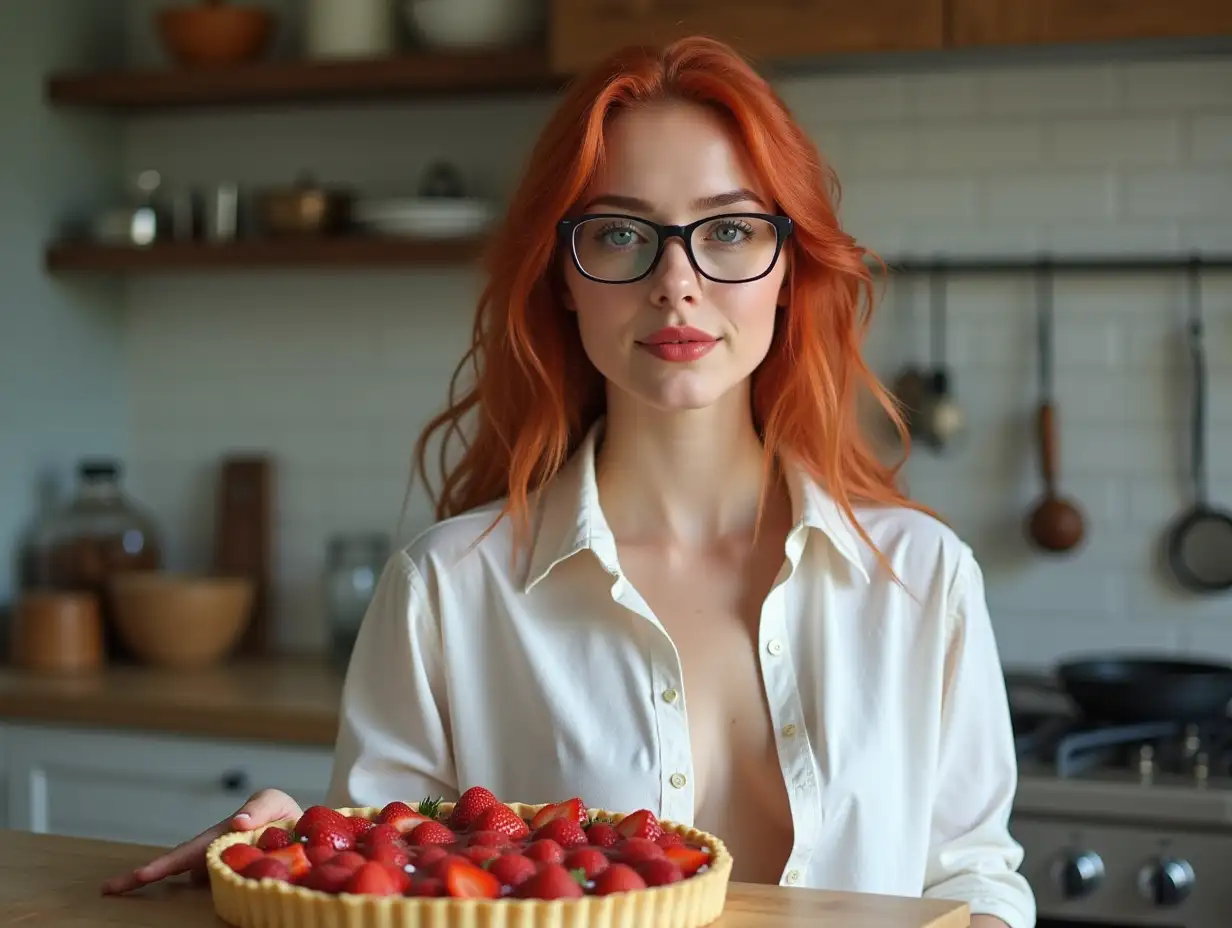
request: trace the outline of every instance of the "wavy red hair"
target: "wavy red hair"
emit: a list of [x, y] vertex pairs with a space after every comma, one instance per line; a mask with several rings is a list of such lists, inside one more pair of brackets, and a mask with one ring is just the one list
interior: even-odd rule
[[[864, 259], [870, 254], [840, 227], [836, 214], [839, 188], [835, 177], [771, 86], [733, 49], [710, 38], [692, 37], [658, 50], [635, 47], [621, 50], [572, 84], [542, 133], [486, 256], [487, 283], [479, 301], [471, 345], [451, 380], [448, 407], [429, 422], [416, 443], [415, 460], [426, 481], [427, 448], [438, 432], [442, 487], [432, 495], [438, 520], [503, 499], [502, 516], [513, 517], [518, 548], [530, 539], [530, 495], [560, 469], [604, 409], [603, 380], [585, 356], [574, 316], [562, 304], [556, 226], [577, 204], [605, 153], [604, 130], [609, 117], [625, 108], [665, 100], [695, 101], [715, 108], [728, 119], [749, 160], [781, 210], [796, 222], [788, 244], [789, 300], [779, 316], [771, 348], [752, 378], [753, 415], [767, 452], [767, 465], [791, 457], [826, 488], [869, 544], [851, 509], [855, 501], [925, 508], [909, 501], [896, 485], [900, 464], [884, 464], [859, 426], [857, 404], [862, 389], [877, 399], [907, 448], [909, 439], [895, 404], [862, 359], [861, 348], [874, 305], [874, 278]], [[454, 439], [461, 441], [460, 458], [450, 461]], [[459, 393], [460, 379], [469, 371], [472, 382]]]

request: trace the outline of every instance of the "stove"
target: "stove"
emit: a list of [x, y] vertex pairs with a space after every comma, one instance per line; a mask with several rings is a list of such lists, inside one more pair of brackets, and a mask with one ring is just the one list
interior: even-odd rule
[[1011, 819], [1011, 830], [1026, 852], [1022, 870], [1036, 893], [1040, 928], [1229, 928], [1232, 924], [1232, 718], [1201, 724], [1156, 723], [1121, 725], [1090, 723], [1074, 716], [1040, 711], [1015, 713], [1014, 724], [1019, 760], [1019, 786]]

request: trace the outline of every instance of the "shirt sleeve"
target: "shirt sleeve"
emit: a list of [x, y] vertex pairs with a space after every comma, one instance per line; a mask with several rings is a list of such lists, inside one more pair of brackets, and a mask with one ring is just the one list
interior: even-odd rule
[[1024, 856], [1021, 846], [1009, 835], [1008, 822], [1017, 783], [1017, 764], [1004, 679], [985, 598], [983, 575], [969, 548], [964, 547], [949, 600], [945, 673], [937, 777], [924, 896], [966, 902], [972, 913], [996, 916], [1012, 928], [1032, 928], [1036, 920], [1035, 900], [1028, 882], [1018, 871]]
[[449, 733], [444, 666], [439, 627], [423, 577], [404, 551], [392, 556], [382, 573], [356, 639], [343, 688], [329, 799], [331, 806], [381, 806], [395, 799], [412, 802], [425, 797], [457, 799], [457, 782]]

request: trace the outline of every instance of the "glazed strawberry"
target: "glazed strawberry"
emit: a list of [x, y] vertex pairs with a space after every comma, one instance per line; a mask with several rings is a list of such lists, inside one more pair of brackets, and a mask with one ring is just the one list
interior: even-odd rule
[[674, 847], [683, 846], [684, 842], [680, 835], [674, 832], [667, 832], [665, 831], [655, 839], [657, 844], [665, 849]]
[[658, 886], [678, 882], [683, 879], [683, 874], [679, 865], [664, 857], [645, 861], [635, 866], [638, 872], [646, 882], [647, 886]]
[[449, 817], [448, 825], [456, 831], [465, 830], [473, 826], [477, 819], [490, 808], [499, 804], [495, 795], [485, 788], [476, 786], [468, 789], [460, 796]]
[[241, 873], [248, 865], [265, 856], [265, 852], [259, 848], [246, 844], [234, 844], [223, 850], [220, 856], [221, 861], [237, 873]]
[[367, 831], [359, 841], [360, 847], [370, 848], [378, 844], [392, 843], [396, 844], [402, 842], [402, 834], [389, 824], [378, 824]]
[[594, 822], [585, 830], [589, 844], [599, 847], [611, 847], [618, 843], [623, 838], [609, 822]]
[[435, 877], [424, 877], [414, 881], [411, 886], [406, 892], [407, 896], [422, 897], [440, 897], [446, 895], [445, 887], [443, 881]]
[[493, 830], [485, 830], [471, 833], [468, 839], [469, 846], [487, 846], [497, 848], [507, 847], [512, 844], [512, 839], [505, 833]]
[[646, 861], [661, 859], [665, 856], [665, 850], [652, 840], [641, 838], [629, 838], [615, 848], [618, 859], [627, 864], [636, 865]]
[[406, 803], [395, 801], [386, 805], [378, 815], [376, 820], [377, 824], [388, 824], [402, 834], [409, 833], [422, 824], [433, 820], [431, 816], [423, 814], [410, 808]]
[[501, 894], [502, 882], [487, 871], [474, 864], [461, 862], [451, 862], [441, 877], [448, 895], [457, 898], [498, 898]]
[[245, 867], [241, 874], [245, 878], [257, 880], [266, 879], [272, 879], [287, 882], [291, 881], [291, 872], [288, 866], [282, 861], [265, 856], [260, 859], [255, 860]]
[[420, 870], [425, 872], [429, 875], [443, 878], [449, 867], [457, 863], [471, 863], [468, 859], [460, 854], [451, 853], [447, 853], [444, 857], [438, 859], [430, 865], [424, 866], [420, 865]]
[[399, 895], [403, 892], [406, 875], [384, 864], [369, 861], [352, 874], [345, 889], [348, 893], [380, 896]]
[[494, 860], [502, 856], [501, 850], [495, 847], [480, 845], [472, 845], [461, 851], [461, 855], [476, 864], [481, 865], [488, 861]]
[[616, 830], [622, 837], [629, 838], [635, 837], [655, 840], [664, 832], [653, 812], [644, 809], [634, 812], [615, 825]]
[[364, 856], [353, 850], [346, 850], [335, 855], [326, 862], [327, 865], [344, 867], [350, 871], [356, 870], [368, 861]]
[[336, 865], [331, 862], [327, 862], [314, 868], [304, 876], [299, 884], [305, 888], [335, 894], [343, 892], [346, 888], [355, 870]]
[[297, 838], [306, 838], [311, 828], [324, 824], [333, 825], [344, 831], [348, 829], [346, 817], [332, 808], [320, 805], [315, 805], [308, 808], [299, 819], [294, 827], [294, 833]]
[[570, 871], [581, 870], [587, 879], [593, 879], [609, 867], [610, 863], [610, 857], [597, 847], [586, 846], [575, 848], [568, 852], [563, 865]]
[[328, 845], [317, 845], [311, 846], [305, 845], [301, 845], [308, 860], [313, 867], [321, 865], [336, 856], [337, 852], [334, 848]]
[[699, 869], [710, 863], [710, 854], [703, 850], [682, 845], [670, 847], [665, 850], [664, 856], [678, 865], [685, 877], [695, 875]]
[[443, 847], [439, 845], [429, 845], [412, 849], [411, 863], [421, 870], [429, 870], [442, 860], [449, 856], [449, 852]]
[[562, 817], [550, 821], [534, 832], [534, 840], [549, 839], [564, 847], [588, 844], [588, 838], [586, 833], [578, 822], [570, 818]]
[[522, 850], [525, 857], [538, 862], [548, 864], [561, 864], [565, 856], [564, 849], [554, 841], [550, 839], [534, 840]]
[[458, 836], [444, 824], [433, 821], [427, 821], [417, 826], [410, 833], [407, 840], [413, 846], [420, 846], [433, 844], [442, 845], [455, 843]]
[[530, 830], [525, 821], [508, 807], [502, 804], [498, 804], [480, 815], [474, 824], [475, 831], [499, 831], [514, 840], [520, 840], [528, 835]]
[[519, 898], [535, 898], [548, 900], [552, 899], [575, 898], [583, 896], [584, 892], [577, 875], [571, 873], [559, 864], [546, 864], [537, 873], [515, 888], [513, 895]]
[[531, 820], [530, 827], [532, 831], [538, 830], [549, 822], [562, 817], [571, 819], [582, 825], [587, 823], [588, 818], [585, 806], [581, 799], [576, 797], [565, 801], [544, 806]]
[[368, 819], [357, 815], [347, 816], [347, 822], [351, 829], [352, 833], [357, 840], [362, 838], [369, 831], [375, 827], [375, 823]]
[[326, 846], [338, 851], [351, 850], [355, 845], [355, 837], [348, 823], [344, 822], [341, 826], [327, 823], [318, 824], [311, 827], [306, 834], [306, 843], [309, 847]]
[[261, 849], [267, 851], [289, 846], [295, 842], [295, 838], [288, 830], [275, 826], [265, 828], [258, 838], [256, 846]]
[[383, 843], [367, 848], [366, 859], [371, 861], [383, 863], [401, 870], [410, 863], [410, 856], [407, 850], [396, 844], [390, 843]]
[[532, 860], [520, 854], [510, 853], [502, 856], [492, 862], [488, 867], [488, 872], [498, 879], [502, 884], [515, 887], [526, 881], [537, 872], [537, 864]]
[[632, 867], [621, 863], [613, 863], [595, 878], [592, 893], [599, 896], [642, 889], [646, 888], [646, 882]]
[[305, 847], [301, 844], [295, 844], [288, 847], [274, 850], [267, 853], [267, 856], [279, 859], [289, 867], [292, 879], [299, 879], [310, 870], [312, 865], [305, 851]]

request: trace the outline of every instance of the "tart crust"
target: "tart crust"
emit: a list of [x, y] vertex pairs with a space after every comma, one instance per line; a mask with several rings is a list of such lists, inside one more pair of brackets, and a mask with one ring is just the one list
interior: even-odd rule
[[[684, 841], [710, 849], [713, 859], [706, 871], [673, 884], [608, 895], [556, 900], [380, 896], [326, 893], [271, 879], [253, 880], [242, 877], [221, 861], [222, 850], [236, 843], [254, 844], [265, 828], [277, 826], [291, 830], [296, 820], [287, 818], [248, 832], [232, 832], [215, 839], [207, 849], [206, 862], [216, 915], [237, 928], [646, 928], [700, 928], [715, 921], [723, 911], [733, 860], [724, 843], [712, 834], [662, 820], [662, 830], [678, 833]], [[527, 819], [544, 806], [506, 803], [516, 814]], [[379, 807], [338, 808], [343, 815], [377, 816]], [[619, 822], [625, 815], [596, 809], [588, 813]], [[440, 804], [442, 817], [452, 809], [453, 803]]]

